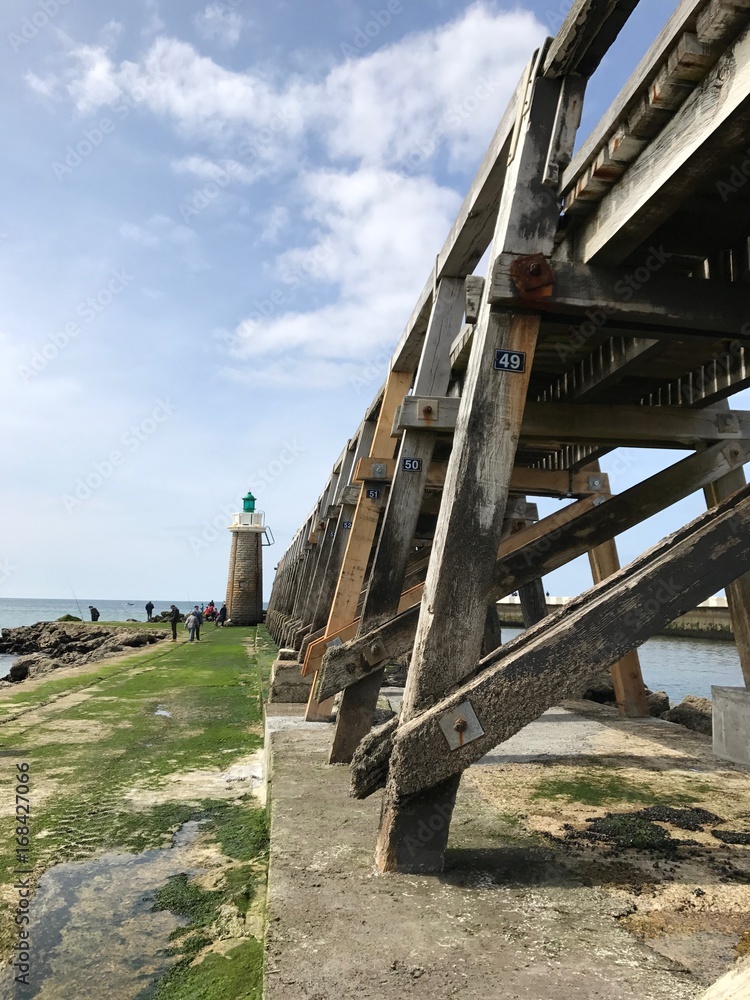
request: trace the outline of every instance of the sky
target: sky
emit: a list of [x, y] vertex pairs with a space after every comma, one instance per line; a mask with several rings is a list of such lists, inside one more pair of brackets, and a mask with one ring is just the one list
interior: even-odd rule
[[[0, 597], [68, 598], [72, 590], [91, 598], [215, 596], [225, 592], [231, 515], [251, 488], [276, 540], [265, 552], [265, 592], [270, 591], [274, 566], [317, 499], [335, 459], [385, 377], [390, 357], [518, 79], [535, 46], [560, 26], [570, 0], [535, 0], [514, 4], [491, 0], [292, 0], [270, 4], [247, 0], [5, 0], [0, 11], [0, 120], [4, 138], [0, 163], [0, 441]], [[671, 11], [672, 2], [643, 0], [589, 87], [580, 139], [594, 126]], [[620, 539], [624, 562], [703, 509], [700, 496]], [[604, 461], [618, 492], [680, 456], [620, 451]], [[550, 593], [573, 594], [591, 585], [587, 565], [580, 560], [545, 581]]]

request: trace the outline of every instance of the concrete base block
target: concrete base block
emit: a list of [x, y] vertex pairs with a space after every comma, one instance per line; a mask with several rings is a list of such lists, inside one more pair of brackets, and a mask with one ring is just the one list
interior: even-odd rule
[[297, 650], [289, 648], [278, 649], [277, 660], [282, 661], [297, 661], [299, 655]]
[[298, 661], [294, 661], [277, 659], [272, 666], [269, 696], [269, 703], [307, 704], [313, 680], [313, 675], [306, 677], [301, 676], [301, 666]]
[[713, 706], [713, 749], [716, 756], [750, 767], [750, 688], [726, 687], [713, 686], [712, 690]]

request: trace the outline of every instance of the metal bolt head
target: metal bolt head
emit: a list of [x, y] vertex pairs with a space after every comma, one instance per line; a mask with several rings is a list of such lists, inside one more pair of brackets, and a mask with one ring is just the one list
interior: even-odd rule
[[468, 723], [466, 719], [462, 717], [458, 717], [455, 721], [453, 726], [454, 730], [458, 733], [462, 733], [466, 731], [468, 727]]
[[423, 408], [423, 413], [426, 414], [430, 414], [434, 411], [431, 405], [428, 405]]
[[538, 262], [532, 262], [529, 266], [529, 273], [534, 276], [538, 276], [541, 272], [541, 268]]

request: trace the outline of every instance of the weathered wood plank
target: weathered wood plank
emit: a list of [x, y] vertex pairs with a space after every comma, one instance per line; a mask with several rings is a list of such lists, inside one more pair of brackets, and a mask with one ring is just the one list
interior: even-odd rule
[[744, 150], [750, 121], [750, 32], [745, 30], [649, 146], [575, 234], [576, 255], [585, 263], [617, 264], [643, 242], [698, 186], [700, 177], [710, 177], [718, 160], [725, 160], [735, 150]]
[[[394, 737], [387, 787], [405, 796], [424, 795], [428, 789], [448, 782], [492, 749], [590, 681], [598, 672], [750, 568], [750, 490], [745, 489], [676, 533], [558, 613], [479, 662], [476, 676], [438, 703], [399, 726]], [[484, 734], [451, 750], [443, 726], [451, 731], [470, 706]], [[353, 787], [359, 798], [375, 789], [367, 771], [367, 761], [357, 757], [353, 764]]]
[[543, 75], [550, 77], [561, 77], [574, 73], [584, 77], [591, 76], [611, 46], [637, 4], [639, 0], [575, 0], [549, 49], [543, 64]]
[[618, 127], [626, 118], [633, 105], [648, 86], [667, 57], [669, 51], [678, 41], [683, 33], [694, 29], [698, 12], [705, 4], [707, 0], [682, 0], [669, 19], [600, 121], [583, 143], [564, 174], [561, 186], [562, 193], [569, 191], [585, 172], [601, 147], [616, 131]]

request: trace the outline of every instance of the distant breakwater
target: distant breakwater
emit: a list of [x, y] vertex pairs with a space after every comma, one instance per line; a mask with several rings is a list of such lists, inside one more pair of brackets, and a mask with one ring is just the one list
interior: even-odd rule
[[[659, 634], [669, 636], [733, 641], [734, 637], [728, 606], [723, 602], [712, 606], [703, 605], [676, 619], [665, 627]], [[497, 603], [497, 609], [501, 625], [524, 628], [519, 600], [506, 600]], [[567, 603], [567, 598], [552, 598], [547, 603], [548, 613], [554, 613]]]

